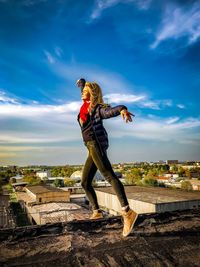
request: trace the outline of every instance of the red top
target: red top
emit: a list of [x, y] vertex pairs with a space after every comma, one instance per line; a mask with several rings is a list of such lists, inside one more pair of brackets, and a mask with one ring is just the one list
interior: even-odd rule
[[83, 122], [86, 122], [87, 118], [87, 114], [89, 113], [88, 109], [90, 105], [90, 101], [84, 101], [84, 102], [80, 109], [80, 117]]

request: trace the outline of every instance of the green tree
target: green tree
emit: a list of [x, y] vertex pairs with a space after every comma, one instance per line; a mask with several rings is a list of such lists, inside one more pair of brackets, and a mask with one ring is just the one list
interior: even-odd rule
[[31, 185], [38, 185], [42, 184], [42, 180], [38, 177], [34, 175], [26, 175], [23, 177], [23, 181], [26, 182]]
[[136, 184], [140, 181], [142, 177], [142, 173], [141, 173], [140, 169], [136, 168], [132, 168], [134, 169], [130, 169], [132, 170], [126, 174], [126, 178], [125, 179], [126, 183], [131, 185], [132, 184]]
[[147, 174], [146, 174], [144, 178], [147, 179], [155, 179], [155, 178], [157, 175], [158, 174], [156, 169], [152, 169], [150, 170], [149, 170]]
[[152, 178], [146, 178], [148, 177], [144, 178], [143, 183], [144, 185], [151, 186], [159, 186], [159, 185], [156, 179]]
[[181, 184], [181, 189], [188, 190], [186, 191], [192, 190], [192, 184], [188, 181], [182, 181]]
[[64, 184], [65, 186], [69, 186], [70, 187], [75, 185], [76, 181], [72, 179], [66, 177], [64, 180]]
[[74, 168], [70, 166], [66, 165], [67, 166], [55, 167], [51, 169], [51, 173], [52, 177], [70, 177], [73, 173], [74, 172], [78, 170], [80, 170], [80, 168]]
[[182, 166], [179, 166], [178, 169], [178, 173], [179, 177], [181, 177], [185, 175], [185, 171]]
[[177, 165], [173, 165], [171, 169], [172, 171], [172, 172], [176, 173], [178, 170], [178, 169]]
[[190, 169], [186, 169], [185, 172], [186, 177], [190, 179], [191, 179], [191, 173]]
[[52, 183], [57, 187], [63, 187], [64, 185], [64, 184], [63, 180], [59, 179], [54, 179], [56, 180]]

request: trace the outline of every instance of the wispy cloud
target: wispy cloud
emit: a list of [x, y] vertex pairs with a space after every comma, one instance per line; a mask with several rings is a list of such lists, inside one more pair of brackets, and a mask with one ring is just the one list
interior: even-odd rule
[[52, 71], [56, 73], [59, 76], [73, 82], [77, 80], [80, 76], [85, 78], [89, 81], [95, 81], [100, 84], [103, 90], [104, 97], [105, 103], [135, 103], [139, 106], [143, 108], [147, 108], [152, 109], [159, 110], [164, 108], [173, 106], [172, 99], [164, 99], [160, 100], [156, 99], [152, 99], [145, 93], [136, 93], [141, 90], [140, 86], [137, 86], [129, 82], [125, 79], [120, 74], [101, 69], [95, 66], [90, 66], [83, 64], [78, 64], [77, 62], [73, 64], [68, 64], [58, 61], [51, 66]]
[[15, 98], [9, 97], [3, 89], [0, 89], [0, 103], [7, 103], [18, 104], [19, 103], [17, 99]]
[[29, 100], [29, 104], [17, 103], [6, 103], [0, 104], [0, 123], [1, 127], [0, 140], [0, 144], [7, 144], [12, 143], [23, 144], [32, 143], [36, 144], [47, 143], [66, 142], [76, 140], [80, 137], [79, 127], [76, 120], [77, 116], [81, 103], [82, 102], [70, 102], [60, 105], [36, 104]]
[[[0, 105], [0, 123], [1, 127], [0, 138], [0, 143], [1, 151], [0, 156], [2, 164], [26, 164], [52, 164], [56, 162], [64, 164], [68, 163], [83, 162], [86, 151], [80, 145], [82, 138], [80, 128], [77, 121], [77, 114], [79, 110], [81, 102], [70, 102], [60, 105], [28, 104], [5, 103]], [[136, 110], [135, 116], [133, 123], [127, 124], [121, 121], [121, 117], [111, 119], [104, 122], [105, 126], [108, 131], [110, 138], [116, 138], [121, 142], [125, 136], [130, 138], [130, 140], [141, 140], [157, 142], [173, 142], [182, 145], [191, 145], [198, 146], [200, 139], [198, 132], [200, 125], [200, 118], [195, 118], [191, 117], [183, 119], [177, 116], [162, 118], [154, 115], [144, 116], [139, 115]], [[136, 98], [132, 98], [137, 102]], [[68, 154], [70, 157], [66, 158]]]
[[181, 109], [185, 109], [185, 105], [181, 104], [177, 104], [177, 107]]
[[56, 46], [53, 51], [52, 53], [48, 51], [45, 48], [44, 51], [43, 50], [45, 56], [47, 60], [50, 64], [54, 64], [56, 61], [62, 57], [63, 51], [61, 47], [57, 46]]
[[113, 137], [123, 138], [121, 137], [126, 136], [146, 140], [153, 140], [156, 142], [164, 141], [164, 142], [168, 141], [172, 141], [178, 144], [183, 144], [189, 142], [198, 145], [200, 138], [200, 134], [196, 132], [200, 125], [200, 118], [193, 118], [191, 117], [183, 119], [179, 117], [169, 117], [164, 119], [156, 116], [145, 117], [137, 116], [137, 113], [132, 124], [127, 124], [123, 125], [123, 123], [119, 123], [118, 119], [113, 119], [108, 123], [106, 122], [107, 127], [110, 128]]
[[51, 64], [55, 63], [56, 60], [54, 56], [49, 52], [45, 50], [44, 49], [44, 53], [49, 63]]
[[166, 124], [172, 124], [176, 122], [181, 118], [177, 117], [171, 117], [173, 118], [168, 118], [170, 119], [166, 120]]
[[152, 49], [154, 49], [162, 42], [168, 39], [172, 39], [176, 40], [182, 37], [186, 37], [187, 39], [187, 44], [189, 45], [195, 42], [199, 39], [200, 35], [200, 2], [198, 1], [193, 4], [193, 5], [189, 6], [189, 4], [183, 7], [181, 7], [170, 4], [167, 5], [165, 10], [160, 28], [156, 35], [156, 39], [152, 45], [151, 46]]
[[100, 16], [103, 11], [104, 10], [111, 7], [116, 5], [122, 1], [118, 0], [96, 0], [95, 4], [95, 8], [93, 10], [91, 15], [91, 19], [96, 19]]
[[[0, 142], [2, 144], [26, 144], [59, 143], [73, 141], [71, 140], [77, 141], [81, 139], [80, 130], [76, 119], [81, 103], [82, 102], [72, 102], [60, 105], [51, 105], [31, 104], [27, 105], [23, 104], [8, 104], [0, 105], [0, 121], [1, 125]], [[115, 129], [111, 136], [120, 138], [124, 136], [136, 137], [140, 139], [163, 141], [170, 140], [174, 140], [179, 143], [185, 140], [189, 140], [196, 136], [196, 130], [200, 125], [200, 118], [195, 118], [191, 117], [183, 119], [177, 116], [165, 118], [165, 119], [155, 116], [150, 116], [146, 117], [137, 115], [137, 111], [133, 124], [127, 124], [119, 123], [119, 118], [110, 120], [108, 126]], [[19, 126], [13, 130], [13, 124]], [[137, 102], [136, 98], [132, 100]]]
[[54, 72], [59, 76], [73, 82], [80, 78], [80, 75], [90, 81], [95, 81], [99, 83], [103, 90], [104, 95], [104, 99], [106, 103], [137, 103], [140, 107], [145, 108], [156, 109], [158, 110], [163, 108], [172, 106], [172, 100], [168, 99], [158, 100], [151, 99], [146, 93], [132, 93], [134, 92], [141, 91], [141, 88], [129, 82], [123, 77], [117, 73], [111, 72], [110, 71], [101, 69], [95, 66], [90, 66], [76, 63], [72, 64], [68, 64], [57, 61], [56, 63], [52, 65], [52, 71]]
[[110, 94], [104, 95], [104, 97], [105, 101], [109, 103], [124, 103], [122, 102], [128, 103], [132, 103], [137, 102], [142, 100], [147, 97], [142, 95], [140, 96], [141, 95], [136, 96], [138, 95], [128, 94], [122, 94], [114, 93], [116, 94], [112, 93], [114, 94]]
[[94, 9], [93, 9], [90, 17], [92, 20], [100, 17], [103, 11], [107, 9], [115, 6], [120, 3], [126, 4], [127, 3], [131, 3], [135, 4], [138, 8], [139, 9], [144, 10], [148, 9], [152, 1], [153, 0], [96, 0], [95, 2]]
[[117, 103], [115, 104], [122, 103], [133, 103], [143, 108], [147, 108], [152, 109], [159, 110], [166, 107], [171, 107], [172, 105], [172, 100], [167, 99], [165, 100], [150, 100], [148, 96], [144, 94], [142, 95], [127, 94], [111, 93], [113, 94], [108, 94], [104, 95], [105, 102], [108, 103]]
[[123, 76], [117, 73], [102, 69], [94, 65], [80, 64], [76, 62], [74, 63], [67, 64], [60, 61], [56, 61], [56, 64], [51, 65], [51, 70], [57, 75], [69, 81], [74, 83], [78, 78], [83, 77], [88, 81], [95, 81], [100, 84], [100, 85], [103, 89], [104, 94], [108, 94], [113, 92], [113, 91], [117, 93], [126, 92], [130, 92], [136, 89], [136, 86], [126, 81]]
[[12, 116], [20, 118], [20, 117], [33, 118], [36, 116], [40, 116], [40, 118], [41, 118], [48, 115], [49, 117], [53, 113], [59, 115], [61, 115], [65, 113], [69, 115], [73, 112], [77, 112], [81, 104], [81, 102], [77, 101], [73, 102], [72, 102], [60, 105], [48, 105], [36, 104], [28, 105], [20, 104], [16, 105], [8, 104], [0, 105], [0, 115], [5, 116], [7, 117]]
[[60, 47], [56, 46], [58, 47], [55, 47], [55, 53], [60, 59], [61, 55], [62, 57], [63, 51]]

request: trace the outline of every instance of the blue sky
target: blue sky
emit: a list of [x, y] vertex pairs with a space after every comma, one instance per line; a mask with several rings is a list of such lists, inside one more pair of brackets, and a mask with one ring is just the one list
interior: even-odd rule
[[200, 160], [200, 137], [199, 133], [200, 123], [199, 105], [200, 95], [200, 1], [183, 1], [129, 0], [86, 0], [82, 1], [62, 0], [0, 0], [0, 123], [1, 127], [0, 138], [0, 165], [15, 164], [19, 165], [36, 164], [56, 165], [84, 163], [87, 153], [86, 149], [83, 144], [79, 126], [76, 119], [81, 103], [80, 98], [80, 91], [75, 87], [75, 82], [79, 77], [84, 77], [89, 81], [96, 81], [101, 85], [105, 101], [113, 106], [120, 104], [126, 105], [135, 115], [134, 123], [128, 124], [124, 123], [120, 117], [105, 121], [105, 126], [109, 134], [110, 142], [109, 155], [112, 162], [152, 161], [169, 159], [190, 160]]

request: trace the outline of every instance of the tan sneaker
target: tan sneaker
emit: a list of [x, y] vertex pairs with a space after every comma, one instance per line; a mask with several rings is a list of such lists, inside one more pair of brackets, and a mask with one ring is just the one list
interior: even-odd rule
[[131, 209], [130, 208], [128, 212], [122, 211], [122, 214], [124, 221], [123, 233], [121, 234], [125, 237], [128, 236], [131, 232], [136, 221], [138, 216], [138, 214]]
[[97, 210], [93, 210], [93, 214], [91, 215], [90, 219], [98, 219], [103, 218], [103, 215], [101, 211]]

